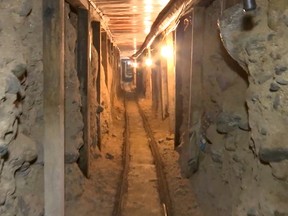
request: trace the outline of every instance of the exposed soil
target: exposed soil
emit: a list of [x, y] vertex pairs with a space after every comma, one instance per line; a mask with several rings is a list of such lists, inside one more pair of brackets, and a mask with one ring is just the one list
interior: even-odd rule
[[129, 126], [128, 124], [129, 136], [128, 141], [130, 145], [130, 159], [128, 177], [128, 189], [125, 200], [123, 209], [124, 207], [123, 215], [128, 216], [133, 215], [154, 216], [163, 215], [160, 203], [159, 196], [157, 188], [157, 177], [156, 173], [154, 160], [149, 146], [149, 141], [146, 135], [141, 116], [140, 116], [137, 105], [132, 93], [127, 93], [131, 97], [127, 97], [126, 110], [127, 108]]
[[85, 179], [83, 187], [84, 193], [78, 197], [66, 203], [66, 214], [70, 216], [77, 216], [81, 215], [86, 216], [96, 216], [94, 215], [108, 216], [112, 215], [113, 208], [120, 175], [122, 168], [122, 156], [123, 130], [124, 126], [123, 105], [121, 101], [115, 101], [113, 112], [113, 123], [109, 127], [109, 131], [103, 136], [101, 152], [99, 150], [93, 154], [93, 158], [91, 158], [91, 175], [89, 179]]
[[188, 179], [182, 177], [181, 172], [178, 161], [179, 156], [174, 147], [174, 134], [169, 133], [169, 120], [168, 118], [163, 121], [160, 119], [155, 118], [155, 114], [153, 113], [151, 108], [151, 104], [149, 100], [140, 99], [139, 102], [147, 117], [154, 134], [155, 139], [158, 141], [158, 145], [161, 155], [164, 166], [164, 169], [169, 186], [169, 190], [174, 210], [173, 212], [175, 216], [202, 216], [204, 215], [198, 203], [197, 202], [195, 194], [191, 185]]

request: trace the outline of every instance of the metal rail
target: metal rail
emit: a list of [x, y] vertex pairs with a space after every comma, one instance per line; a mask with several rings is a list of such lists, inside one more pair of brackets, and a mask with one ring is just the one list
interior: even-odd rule
[[[162, 161], [157, 145], [157, 143], [154, 137], [148, 121], [145, 115], [138, 102], [136, 101], [137, 106], [142, 119], [144, 128], [146, 132], [148, 140], [149, 140], [149, 144], [154, 161], [157, 175], [158, 192], [159, 194], [161, 205], [163, 208], [163, 212], [164, 216], [173, 216], [173, 210], [168, 185], [164, 171], [164, 167]], [[124, 100], [125, 112], [124, 117], [125, 115], [125, 127], [123, 135], [124, 138], [123, 143], [123, 157], [122, 161], [123, 165], [123, 171], [122, 171], [118, 188], [115, 199], [115, 203], [112, 216], [122, 216], [122, 209], [124, 205], [124, 198], [128, 188], [128, 178], [130, 158], [130, 154], [129, 131], [129, 119], [128, 114], [126, 108], [126, 103], [127, 97], [125, 92]]]
[[115, 203], [112, 215], [115, 216], [121, 216], [122, 214], [122, 209], [124, 200], [124, 196], [127, 191], [128, 187], [128, 174], [129, 170], [130, 154], [129, 132], [129, 119], [126, 107], [126, 93], [124, 93], [124, 106], [125, 110], [124, 114], [125, 122], [125, 126], [123, 134], [123, 147], [122, 151], [123, 153], [122, 162], [123, 166], [123, 170], [121, 174], [121, 177], [115, 199]]
[[165, 216], [173, 216], [173, 208], [168, 185], [164, 171], [164, 168], [160, 153], [152, 130], [144, 112], [137, 101], [137, 103], [138, 109], [143, 121], [144, 128], [149, 139], [149, 143], [150, 147], [154, 160], [156, 169], [158, 186], [158, 190], [160, 198], [161, 203], [163, 207]]

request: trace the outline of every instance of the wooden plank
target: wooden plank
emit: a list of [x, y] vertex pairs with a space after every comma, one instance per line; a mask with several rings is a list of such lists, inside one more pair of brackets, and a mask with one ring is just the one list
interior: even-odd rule
[[176, 48], [177, 46], [176, 55], [176, 62], [175, 77], [176, 81], [175, 88], [176, 89], [175, 93], [176, 97], [175, 102], [175, 132], [174, 143], [176, 147], [180, 145], [181, 137], [184, 131], [183, 126], [187, 127], [188, 123], [188, 106], [187, 99], [185, 99], [185, 93], [187, 94], [189, 87], [189, 78], [190, 74], [191, 62], [186, 60], [190, 58], [191, 52], [191, 44], [192, 32], [191, 17], [190, 19], [191, 13], [182, 18], [176, 30]]
[[[93, 40], [93, 44], [97, 51], [98, 55], [98, 67], [96, 83], [97, 101], [98, 105], [102, 104], [101, 103], [101, 66], [100, 68], [101, 64], [100, 63], [101, 59], [100, 57], [102, 53], [101, 52], [101, 23], [98, 21], [94, 21], [92, 22]], [[101, 136], [101, 119], [100, 112], [97, 117], [97, 145], [101, 151], [101, 141], [102, 143]]]
[[167, 62], [167, 73], [168, 91], [168, 112], [170, 125], [169, 126], [170, 133], [174, 133], [175, 129], [175, 84], [175, 48], [176, 50], [175, 41], [175, 32], [173, 32], [171, 33], [166, 38], [167, 44], [172, 47], [173, 47], [174, 53], [173, 51], [173, 56], [170, 57]]
[[[159, 71], [160, 63], [159, 61], [154, 59], [154, 55], [152, 53], [152, 59], [154, 60], [153, 64], [154, 63], [153, 67], [149, 67], [151, 68], [151, 86], [152, 104], [152, 110], [154, 115], [155, 113], [155, 117], [157, 117], [159, 106], [160, 105], [161, 107], [161, 98], [158, 97], [162, 95], [158, 93], [160, 89], [160, 81], [158, 85], [158, 75]], [[159, 102], [160, 100], [160, 104]]]
[[100, 73], [100, 62], [101, 58], [100, 57], [102, 53], [101, 50], [101, 23], [98, 21], [94, 21], [92, 22], [93, 40], [93, 44], [97, 51], [98, 55], [98, 64], [97, 81], [96, 85], [97, 87], [97, 101], [99, 105], [100, 103], [100, 95], [101, 97], [100, 90], [101, 76]]
[[107, 48], [108, 43], [107, 34], [106, 32], [102, 32], [101, 35], [101, 47], [102, 63], [103, 67], [105, 76], [105, 82], [108, 87], [108, 71], [107, 73], [108, 69], [108, 46]]
[[203, 106], [202, 102], [203, 80], [202, 57], [203, 58], [204, 37], [205, 17], [205, 7], [194, 7], [192, 14], [192, 38], [191, 61], [192, 63], [190, 71], [190, 87], [189, 110], [189, 120], [188, 127], [190, 128], [194, 127], [195, 121], [199, 121], [201, 114]]
[[188, 70], [190, 74], [187, 76], [190, 80], [189, 87], [189, 95], [188, 102], [189, 100], [188, 111], [188, 123], [186, 131], [188, 132], [188, 140], [185, 136], [184, 144], [181, 150], [186, 153], [181, 158], [181, 163], [186, 177], [190, 177], [192, 174], [198, 170], [200, 150], [199, 145], [201, 137], [202, 115], [204, 111], [203, 106], [203, 100], [202, 96], [203, 86], [203, 78], [202, 61], [204, 40], [205, 16], [205, 7], [195, 7], [192, 12], [192, 24], [191, 51], [190, 58], [191, 66], [189, 70]]
[[76, 8], [80, 8], [88, 10], [89, 8], [89, 2], [86, 0], [66, 0], [69, 4]]
[[108, 49], [107, 47], [108, 51], [108, 56], [109, 61], [110, 65], [112, 61], [111, 50], [111, 41], [112, 40], [108, 39], [108, 45], [107, 43]]
[[89, 11], [85, 9], [79, 8], [78, 11], [78, 32], [77, 39], [78, 37], [77, 58], [77, 70], [80, 83], [80, 89], [82, 104], [82, 110], [81, 108], [83, 119], [84, 125], [83, 132], [84, 146], [80, 150], [79, 166], [82, 171], [86, 177], [90, 177], [89, 168], [89, 164], [90, 152], [89, 150], [91, 145], [90, 140], [90, 120], [89, 97], [89, 58], [90, 54], [89, 27]]
[[45, 216], [64, 216], [64, 156], [64, 1], [60, 0], [43, 0], [43, 60], [44, 82], [43, 101], [44, 99], [44, 178]]
[[160, 81], [161, 85], [160, 89], [161, 91], [161, 110], [162, 118], [163, 120], [167, 118], [169, 116], [168, 103], [169, 103], [168, 100], [169, 95], [168, 94], [168, 67], [167, 65], [168, 63], [166, 58], [162, 58], [160, 64], [160, 71], [159, 71], [161, 74], [160, 79], [162, 80]]

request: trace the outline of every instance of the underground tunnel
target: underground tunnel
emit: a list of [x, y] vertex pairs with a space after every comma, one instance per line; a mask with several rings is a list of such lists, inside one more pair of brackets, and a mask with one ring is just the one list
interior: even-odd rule
[[288, 43], [288, 0], [71, 0], [0, 0], [0, 91], [0, 216], [190, 216], [288, 216], [288, 144], [285, 137], [288, 127]]

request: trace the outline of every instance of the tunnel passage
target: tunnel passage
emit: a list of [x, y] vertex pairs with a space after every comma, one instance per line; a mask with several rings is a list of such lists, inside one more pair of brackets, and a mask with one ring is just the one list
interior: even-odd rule
[[[0, 60], [1, 85], [0, 116], [0, 215], [36, 216], [41, 215], [112, 215], [117, 202], [117, 192], [123, 168], [123, 147], [125, 122], [124, 87], [129, 85], [137, 94], [137, 100], [145, 115], [154, 138], [147, 138], [142, 132], [138, 143], [154, 140], [161, 156], [162, 170], [167, 181], [170, 196], [160, 196], [152, 202], [159, 207], [157, 213], [167, 210], [164, 198], [171, 197], [171, 212], [175, 215], [264, 215], [271, 216], [288, 214], [287, 205], [287, 146], [285, 142], [286, 126], [287, 47], [286, 43], [287, 27], [287, 0], [281, 0], [196, 0], [115, 1], [111, 0], [58, 0], [30, 1], [3, 0], [0, 4], [0, 48], [2, 56]], [[136, 125], [140, 120], [139, 115], [129, 111], [131, 107], [127, 107], [128, 113]], [[154, 189], [159, 189], [158, 177], [147, 178]], [[144, 194], [146, 187], [142, 185], [135, 195]], [[128, 199], [129, 206], [136, 211], [133, 199]], [[141, 165], [137, 166], [135, 173], [141, 172]]]

